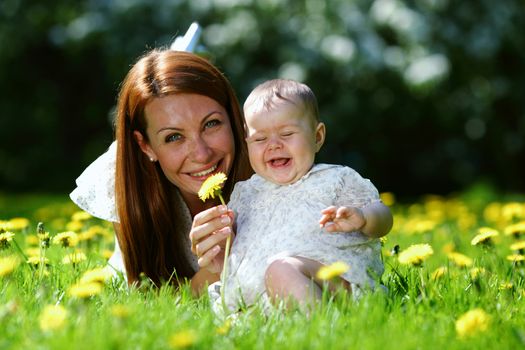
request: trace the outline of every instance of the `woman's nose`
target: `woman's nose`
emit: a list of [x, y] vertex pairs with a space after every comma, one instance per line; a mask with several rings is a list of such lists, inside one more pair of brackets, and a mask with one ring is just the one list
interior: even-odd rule
[[196, 137], [192, 142], [191, 146], [190, 155], [191, 159], [195, 162], [204, 163], [208, 162], [213, 153], [212, 149], [210, 147], [205, 140], [200, 137]]

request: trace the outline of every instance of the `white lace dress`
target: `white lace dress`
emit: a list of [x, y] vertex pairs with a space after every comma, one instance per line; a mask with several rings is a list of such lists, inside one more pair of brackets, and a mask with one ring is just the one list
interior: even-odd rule
[[353, 290], [360, 292], [366, 285], [374, 289], [375, 283], [383, 272], [379, 240], [370, 238], [359, 232], [345, 233], [329, 233], [319, 227], [318, 221], [321, 217], [321, 210], [332, 205], [362, 207], [379, 199], [378, 191], [370, 181], [361, 177], [357, 172], [350, 168], [336, 165], [317, 164], [305, 176], [295, 183], [284, 186], [273, 184], [254, 174], [249, 180], [237, 183], [233, 192], [228, 206], [236, 212], [236, 234], [228, 264], [228, 273], [225, 284], [225, 299], [229, 308], [236, 309], [239, 304], [251, 305], [261, 296], [265, 297], [264, 274], [269, 264], [277, 258], [288, 256], [300, 256], [315, 260], [327, 265], [339, 261], [345, 261], [351, 268], [342, 277], [352, 284]]
[[[89, 165], [84, 171], [76, 180], [77, 187], [70, 194], [71, 200], [83, 210], [98, 218], [115, 223], [119, 222], [116, 205], [115, 194], [115, 183], [116, 153], [117, 145], [114, 141], [106, 152]], [[181, 224], [179, 227], [186, 234], [182, 235], [188, 239], [184, 242], [186, 255], [192, 266], [195, 270], [198, 270], [197, 260], [191, 251], [191, 243], [188, 236], [192, 223], [192, 217], [183, 199], [177, 191], [177, 196], [176, 201], [179, 205], [177, 212], [182, 215], [178, 218]], [[118, 242], [115, 236], [115, 251], [107, 263], [117, 272], [126, 274], [121, 251]]]

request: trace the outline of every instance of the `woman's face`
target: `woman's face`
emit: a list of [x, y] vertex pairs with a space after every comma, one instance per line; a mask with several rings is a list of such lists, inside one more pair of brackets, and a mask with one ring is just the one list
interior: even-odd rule
[[145, 106], [148, 142], [144, 138], [137, 130], [135, 136], [142, 150], [148, 157], [158, 161], [166, 177], [179, 188], [182, 194], [186, 199], [196, 195], [203, 181], [213, 173], [221, 172], [229, 174], [235, 154], [234, 137], [227, 112], [218, 102], [206, 96], [195, 94], [175, 94], [153, 100]]

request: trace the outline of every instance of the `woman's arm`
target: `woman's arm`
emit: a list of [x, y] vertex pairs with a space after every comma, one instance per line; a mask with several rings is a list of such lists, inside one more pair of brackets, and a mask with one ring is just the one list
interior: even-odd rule
[[190, 284], [192, 292], [194, 296], [199, 296], [206, 292], [208, 285], [212, 284], [220, 279], [220, 273], [213, 273], [202, 267], [193, 277]]

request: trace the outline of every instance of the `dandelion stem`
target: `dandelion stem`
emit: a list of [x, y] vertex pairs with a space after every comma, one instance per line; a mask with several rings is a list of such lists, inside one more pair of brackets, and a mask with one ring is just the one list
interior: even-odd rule
[[[225, 299], [225, 281], [227, 274], [227, 264], [230, 248], [231, 239], [231, 235], [227, 237], [225, 250], [224, 257], [223, 267], [221, 275], [221, 288], [220, 292], [221, 302], [225, 315], [229, 314], [228, 313], [228, 310]], [[219, 194], [219, 198], [222, 204], [226, 205], [223, 198], [221, 194]]]

